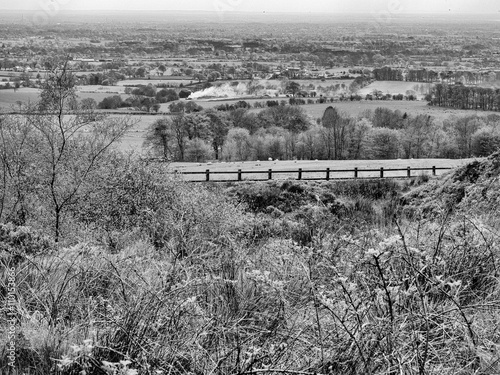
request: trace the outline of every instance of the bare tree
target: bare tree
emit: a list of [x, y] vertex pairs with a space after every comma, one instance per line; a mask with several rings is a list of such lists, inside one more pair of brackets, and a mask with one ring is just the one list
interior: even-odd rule
[[[62, 221], [67, 208], [75, 202], [81, 189], [96, 171], [100, 164], [106, 162], [106, 157], [112, 145], [118, 141], [131, 126], [130, 118], [111, 118], [99, 115], [91, 107], [78, 105], [74, 78], [67, 68], [67, 60], [53, 64], [51, 73], [47, 80], [41, 94], [41, 100], [35, 105], [30, 105], [24, 108], [21, 116], [8, 118], [8, 120], [17, 124], [11, 128], [9, 138], [18, 144], [22, 144], [29, 156], [29, 171], [20, 170], [20, 163], [15, 171], [4, 162], [4, 171], [10, 169], [8, 174], [3, 173], [4, 179], [8, 177], [13, 181], [17, 181], [27, 173], [36, 183], [35, 195], [49, 215], [55, 241], [60, 239]], [[7, 155], [4, 148], [3, 160], [16, 160], [15, 150], [9, 150], [15, 154]], [[3, 131], [1, 140], [5, 143], [8, 139]]]
[[327, 155], [327, 159], [333, 159], [337, 160], [342, 158], [346, 141], [346, 131], [345, 133], [346, 126], [349, 120], [342, 117], [340, 113], [334, 108], [330, 106], [326, 109], [322, 119], [322, 124], [323, 126], [321, 134]]

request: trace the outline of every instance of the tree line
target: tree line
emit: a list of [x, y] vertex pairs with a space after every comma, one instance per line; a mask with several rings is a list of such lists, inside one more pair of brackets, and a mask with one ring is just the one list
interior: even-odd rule
[[460, 109], [469, 109], [491, 111], [500, 111], [500, 89], [466, 86], [462, 84], [449, 85], [447, 84], [436, 84], [433, 89], [432, 95], [428, 97], [429, 103], [431, 105], [442, 107], [448, 107]]
[[357, 116], [350, 116], [331, 106], [327, 108], [322, 117], [315, 120], [309, 117], [300, 106], [279, 105], [264, 109], [258, 113], [249, 112], [246, 107], [228, 111], [205, 110], [197, 113], [184, 113], [162, 118], [153, 123], [147, 133], [145, 144], [153, 154], [171, 161], [203, 162], [209, 160], [239, 161], [276, 159], [283, 160], [313, 160], [423, 158], [463, 158], [487, 156], [500, 147], [500, 116], [492, 115], [485, 117], [470, 116], [464, 117], [451, 117], [441, 122], [428, 115], [412, 115], [380, 107], [374, 111], [368, 110]]
[[166, 103], [178, 100], [181, 97], [189, 96], [186, 90], [181, 90], [179, 93], [175, 90], [170, 88], [168, 89], [164, 88], [160, 90], [151, 84], [147, 85], [139, 85], [134, 88], [127, 87], [124, 93], [130, 96], [124, 99], [119, 95], [110, 96], [103, 99], [97, 106], [100, 109], [114, 109], [126, 107], [132, 107], [149, 112], [153, 111], [157, 112], [160, 108], [161, 103]]
[[460, 82], [464, 84], [476, 84], [495, 81], [500, 79], [500, 72], [479, 72], [459, 70], [455, 71], [439, 71], [424, 69], [413, 69], [393, 68], [385, 66], [385, 67], [373, 69], [372, 73], [374, 80], [385, 81], [399, 81], [420, 82], [429, 83], [440, 82], [451, 83]]

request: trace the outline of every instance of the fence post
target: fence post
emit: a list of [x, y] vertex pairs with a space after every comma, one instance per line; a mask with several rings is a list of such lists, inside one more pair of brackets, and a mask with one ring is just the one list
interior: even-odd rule
[[326, 180], [329, 181], [330, 179], [330, 168], [327, 168], [326, 171]]
[[302, 178], [302, 170], [300, 167], [298, 170], [298, 180], [301, 180]]
[[272, 169], [269, 169], [268, 172], [268, 179], [271, 180], [272, 178]]
[[380, 178], [384, 178], [384, 169], [382, 166], [380, 169]]
[[432, 169], [432, 175], [435, 176], [436, 176], [436, 166], [433, 166]]
[[207, 182], [210, 181], [210, 172], [208, 168], [205, 173], [206, 173], [206, 180]]
[[238, 181], [241, 181], [242, 180], [242, 176], [241, 169], [238, 169]]
[[407, 177], [410, 178], [411, 176], [411, 168], [409, 165], [407, 168]]
[[356, 166], [354, 169], [354, 178], [357, 179], [358, 177], [358, 169]]

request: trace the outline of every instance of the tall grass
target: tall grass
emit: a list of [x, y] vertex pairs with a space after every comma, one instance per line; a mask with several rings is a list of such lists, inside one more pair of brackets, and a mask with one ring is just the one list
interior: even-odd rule
[[[50, 242], [40, 251], [21, 250], [16, 260], [18, 334], [16, 373], [45, 374], [258, 374], [273, 373], [320, 374], [498, 374], [500, 337], [495, 326], [500, 316], [498, 232], [488, 223], [471, 215], [449, 214], [410, 222], [399, 215], [396, 201], [403, 186], [387, 182], [376, 183], [360, 182], [332, 185], [314, 184], [310, 186], [289, 183], [280, 185], [244, 186], [239, 192], [240, 203], [232, 201], [220, 187], [208, 188], [171, 181], [163, 191], [153, 178], [137, 177], [122, 190], [117, 190], [119, 201], [105, 194], [108, 203], [100, 206], [99, 215], [91, 216], [92, 202], [84, 201], [82, 214], [91, 233], [95, 233], [94, 241], [56, 248]], [[113, 216], [131, 204], [134, 200], [137, 210], [127, 212], [127, 217]], [[31, 229], [24, 230], [33, 245], [42, 243]], [[165, 196], [140, 195], [139, 185]], [[9, 371], [5, 355], [0, 355], [0, 370]], [[11, 244], [2, 261], [14, 259]], [[2, 237], [2, 247], [16, 236], [10, 234]], [[0, 281], [5, 295], [6, 275], [2, 270]], [[373, 220], [383, 214], [388, 225]], [[113, 232], [114, 243], [101, 234]], [[20, 232], [13, 225], [8, 233]], [[234, 189], [229, 194], [238, 197]]]

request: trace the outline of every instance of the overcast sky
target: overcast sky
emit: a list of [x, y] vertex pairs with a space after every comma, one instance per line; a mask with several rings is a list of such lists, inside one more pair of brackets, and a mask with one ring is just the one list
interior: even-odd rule
[[183, 10], [228, 11], [279, 12], [313, 12], [330, 13], [387, 11], [393, 13], [498, 13], [500, 9], [500, 2], [496, 0], [0, 0], [0, 9], [19, 10], [31, 10], [42, 9], [47, 6], [56, 6], [64, 10]]

